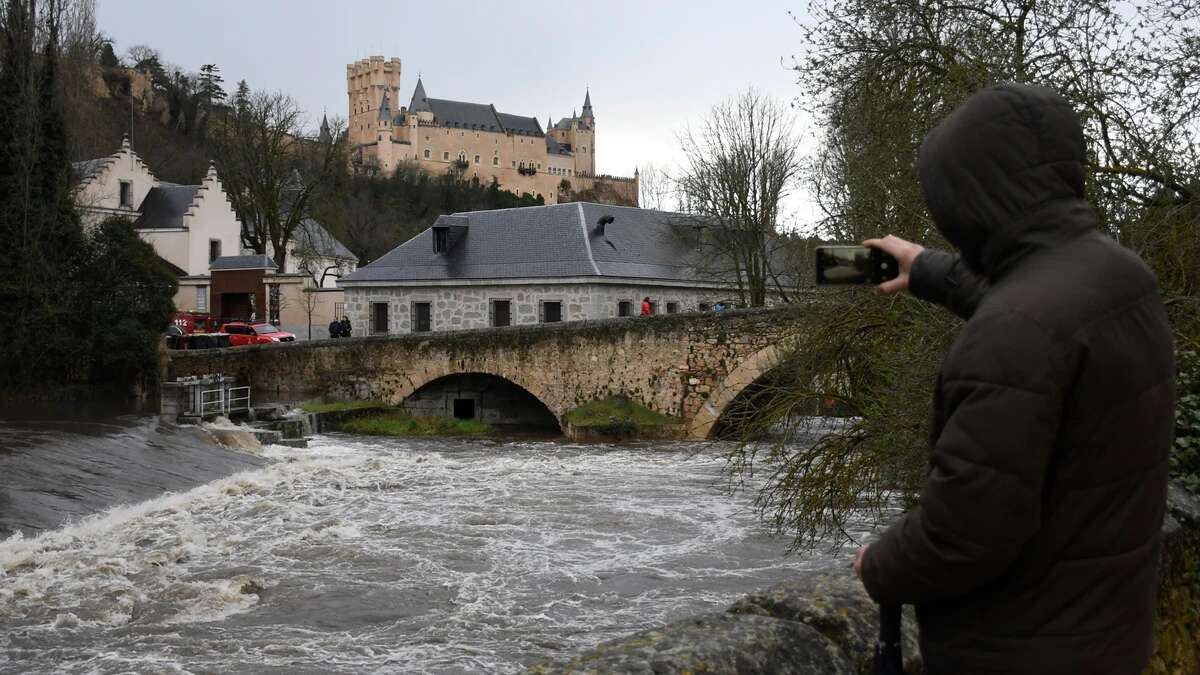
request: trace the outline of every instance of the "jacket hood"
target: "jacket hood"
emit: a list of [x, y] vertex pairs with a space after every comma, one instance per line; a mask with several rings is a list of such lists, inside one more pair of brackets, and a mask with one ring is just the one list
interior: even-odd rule
[[1085, 151], [1083, 133], [1077, 116], [1064, 98], [1048, 88], [1021, 84], [1006, 84], [977, 92], [926, 135], [919, 152], [918, 169], [927, 206], [936, 226], [960, 251], [968, 266], [988, 277], [996, 277], [1033, 249], [1058, 245], [1096, 227], [1096, 216], [1083, 198]]

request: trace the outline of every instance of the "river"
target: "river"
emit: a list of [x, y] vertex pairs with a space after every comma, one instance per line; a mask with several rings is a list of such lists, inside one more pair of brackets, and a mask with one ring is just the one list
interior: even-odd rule
[[113, 509], [34, 537], [15, 535], [0, 544], [0, 673], [270, 673], [363, 672], [432, 673], [521, 672], [530, 664], [565, 657], [604, 641], [694, 614], [722, 610], [738, 596], [792, 577], [798, 569], [847, 564], [849, 550], [785, 557], [786, 538], [770, 534], [757, 520], [748, 493], [726, 494], [722, 474], [724, 447], [675, 443], [611, 446], [533, 440], [378, 440], [332, 434], [317, 437], [308, 449], [268, 448], [271, 462], [192, 489]]

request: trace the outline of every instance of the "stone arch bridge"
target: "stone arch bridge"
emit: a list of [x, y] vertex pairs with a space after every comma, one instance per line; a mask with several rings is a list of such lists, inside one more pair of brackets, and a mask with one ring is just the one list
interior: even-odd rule
[[726, 407], [747, 387], [778, 364], [815, 309], [815, 302], [770, 309], [735, 310], [717, 314], [684, 314], [459, 331], [312, 341], [214, 350], [171, 352], [166, 366], [168, 378], [215, 373], [234, 376], [251, 386], [254, 400], [278, 401], [378, 399], [398, 405], [426, 386], [448, 376], [478, 374], [503, 378], [530, 393], [554, 415], [561, 428], [564, 415], [580, 404], [622, 394], [655, 411], [678, 419], [677, 434], [689, 438], [709, 438]]

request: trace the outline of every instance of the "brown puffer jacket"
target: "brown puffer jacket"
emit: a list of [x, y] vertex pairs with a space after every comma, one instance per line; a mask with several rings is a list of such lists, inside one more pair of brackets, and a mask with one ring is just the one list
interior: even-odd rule
[[916, 604], [923, 654], [930, 673], [1140, 673], [1151, 654], [1160, 524], [1165, 508], [1167, 457], [1173, 431], [1174, 367], [1171, 336], [1154, 277], [1139, 258], [1096, 230], [1095, 213], [1083, 199], [1085, 145], [1077, 116], [1058, 94], [1040, 87], [1007, 84], [976, 94], [926, 136], [919, 155], [920, 176], [929, 210], [941, 232], [961, 251], [961, 259], [929, 250], [918, 257], [910, 283], [914, 294], [944, 304], [970, 319], [944, 361], [937, 383], [930, 466], [921, 502], [870, 546], [863, 562], [863, 583], [876, 602]]

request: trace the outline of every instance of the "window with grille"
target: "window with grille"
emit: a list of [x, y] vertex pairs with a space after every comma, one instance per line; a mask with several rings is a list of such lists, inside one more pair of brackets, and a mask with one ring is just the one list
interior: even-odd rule
[[268, 284], [268, 322], [274, 325], [279, 325], [280, 321], [280, 314], [281, 296], [279, 284]]
[[489, 322], [492, 327], [502, 327], [511, 325], [511, 304], [510, 300], [492, 300], [490, 304], [490, 313]]
[[666, 314], [674, 314], [679, 312], [679, 306], [678, 302], [668, 302], [666, 305]]
[[544, 323], [561, 322], [562, 318], [561, 301], [543, 301], [540, 306], [540, 321]]
[[387, 302], [380, 302], [378, 303], [371, 303], [371, 319], [370, 332], [373, 334], [382, 334], [388, 332], [389, 324], [389, 307]]
[[432, 328], [431, 315], [431, 303], [427, 302], [414, 302], [412, 305], [412, 320], [413, 332], [430, 332]]
[[207, 312], [207, 286], [198, 286], [195, 290], [195, 307], [198, 312]]
[[632, 300], [622, 300], [618, 302], [618, 317], [628, 317], [632, 315]]

